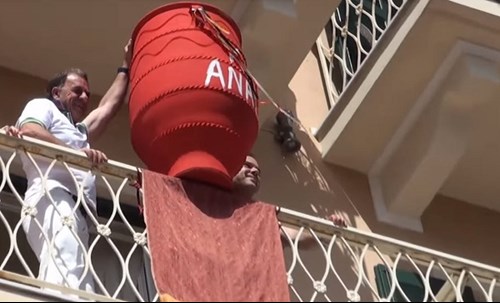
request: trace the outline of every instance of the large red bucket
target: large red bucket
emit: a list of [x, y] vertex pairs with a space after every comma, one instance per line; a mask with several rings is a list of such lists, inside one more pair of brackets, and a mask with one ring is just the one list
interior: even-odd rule
[[252, 80], [246, 72], [246, 62], [241, 51], [241, 37], [238, 27], [231, 18], [215, 7], [203, 4], [182, 2], [166, 5], [151, 12], [140, 21], [133, 33], [133, 54], [130, 73], [130, 96], [129, 109], [132, 144], [136, 152], [149, 169], [165, 174], [209, 183], [226, 188], [231, 187], [232, 178], [239, 170], [256, 139], [258, 131], [258, 97]]

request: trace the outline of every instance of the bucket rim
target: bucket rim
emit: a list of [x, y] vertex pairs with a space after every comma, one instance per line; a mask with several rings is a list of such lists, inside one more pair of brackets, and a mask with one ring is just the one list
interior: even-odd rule
[[170, 3], [156, 8], [151, 11], [141, 18], [141, 19], [134, 28], [131, 38], [133, 44], [138, 33], [145, 23], [155, 16], [165, 11], [182, 7], [189, 7], [193, 5], [198, 5], [203, 7], [210, 12], [214, 12], [224, 18], [228, 22], [232, 25], [237, 35], [240, 45], [242, 44], [242, 40], [241, 33], [239, 27], [235, 21], [226, 13], [220, 9], [210, 4], [200, 2], [192, 1], [182, 1], [180, 2]]

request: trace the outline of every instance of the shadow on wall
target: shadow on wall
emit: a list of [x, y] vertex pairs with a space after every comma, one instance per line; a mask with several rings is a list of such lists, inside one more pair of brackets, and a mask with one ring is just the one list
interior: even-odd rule
[[[295, 128], [295, 132], [302, 145], [302, 149], [294, 154], [284, 152], [274, 138], [274, 118], [265, 122], [262, 126], [259, 138], [253, 149], [262, 170], [262, 186], [258, 198], [263, 201], [288, 208], [319, 217], [324, 217], [333, 213], [341, 215], [351, 226], [356, 227], [357, 219], [359, 213], [340, 183], [333, 174], [332, 167], [324, 163], [318, 150], [308, 134]], [[349, 291], [355, 288], [358, 281], [359, 273], [358, 263], [347, 250], [341, 241], [337, 239], [330, 256], [323, 249], [327, 249], [328, 244], [324, 244], [323, 248], [318, 244], [305, 251], [299, 245], [300, 262], [294, 262], [293, 255], [289, 247], [285, 247], [285, 263], [293, 281], [293, 285], [298, 294], [291, 292], [292, 300], [325, 300], [325, 296], [331, 299], [344, 301], [348, 299], [346, 287]], [[363, 299], [373, 298], [369, 287], [363, 286], [357, 292]], [[327, 262], [328, 257], [336, 270], [341, 276], [336, 276]], [[325, 293], [316, 293], [322, 286], [324, 281]]]
[[274, 118], [267, 121], [262, 125], [259, 138], [254, 147], [254, 151], [262, 168], [262, 186], [258, 198], [267, 202], [320, 217], [335, 213], [342, 215], [351, 226], [354, 218], [358, 213], [356, 207], [352, 203], [340, 184], [334, 179], [330, 168], [323, 163], [319, 151], [306, 133], [295, 129], [295, 133], [302, 144], [302, 149], [294, 154], [284, 152], [274, 138]]
[[0, 127], [7, 125], [14, 125], [21, 112], [25, 105], [30, 99], [38, 97], [44, 97], [44, 91], [46, 83], [43, 79], [38, 78], [17, 72], [1, 67], [0, 68], [0, 99], [3, 105], [2, 109], [0, 112]]

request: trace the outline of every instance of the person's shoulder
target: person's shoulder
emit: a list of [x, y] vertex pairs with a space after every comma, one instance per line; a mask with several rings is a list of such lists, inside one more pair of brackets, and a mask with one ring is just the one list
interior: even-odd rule
[[21, 114], [16, 123], [16, 127], [21, 127], [24, 123], [29, 122], [33, 122], [39, 124], [44, 127], [48, 129], [51, 125], [52, 117], [57, 109], [55, 105], [52, 101], [46, 98], [36, 98], [28, 101], [25, 106]]
[[52, 107], [56, 108], [55, 104], [50, 100], [46, 98], [36, 98], [29, 100], [27, 103], [27, 105], [34, 106], [38, 106], [48, 108], [52, 108]]
[[55, 106], [51, 100], [47, 98], [34, 98], [30, 100], [29, 99], [28, 103], [36, 103], [51, 104]]

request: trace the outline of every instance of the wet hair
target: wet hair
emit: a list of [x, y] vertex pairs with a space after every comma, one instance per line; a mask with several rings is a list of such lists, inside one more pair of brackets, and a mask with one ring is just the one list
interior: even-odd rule
[[67, 78], [70, 74], [74, 74], [84, 79], [88, 82], [88, 78], [87, 73], [82, 70], [78, 68], [71, 68], [66, 70], [55, 75], [48, 83], [46, 88], [47, 98], [53, 101], [54, 101], [52, 93], [53, 88], [56, 87], [62, 87], [65, 83], [67, 79]]

